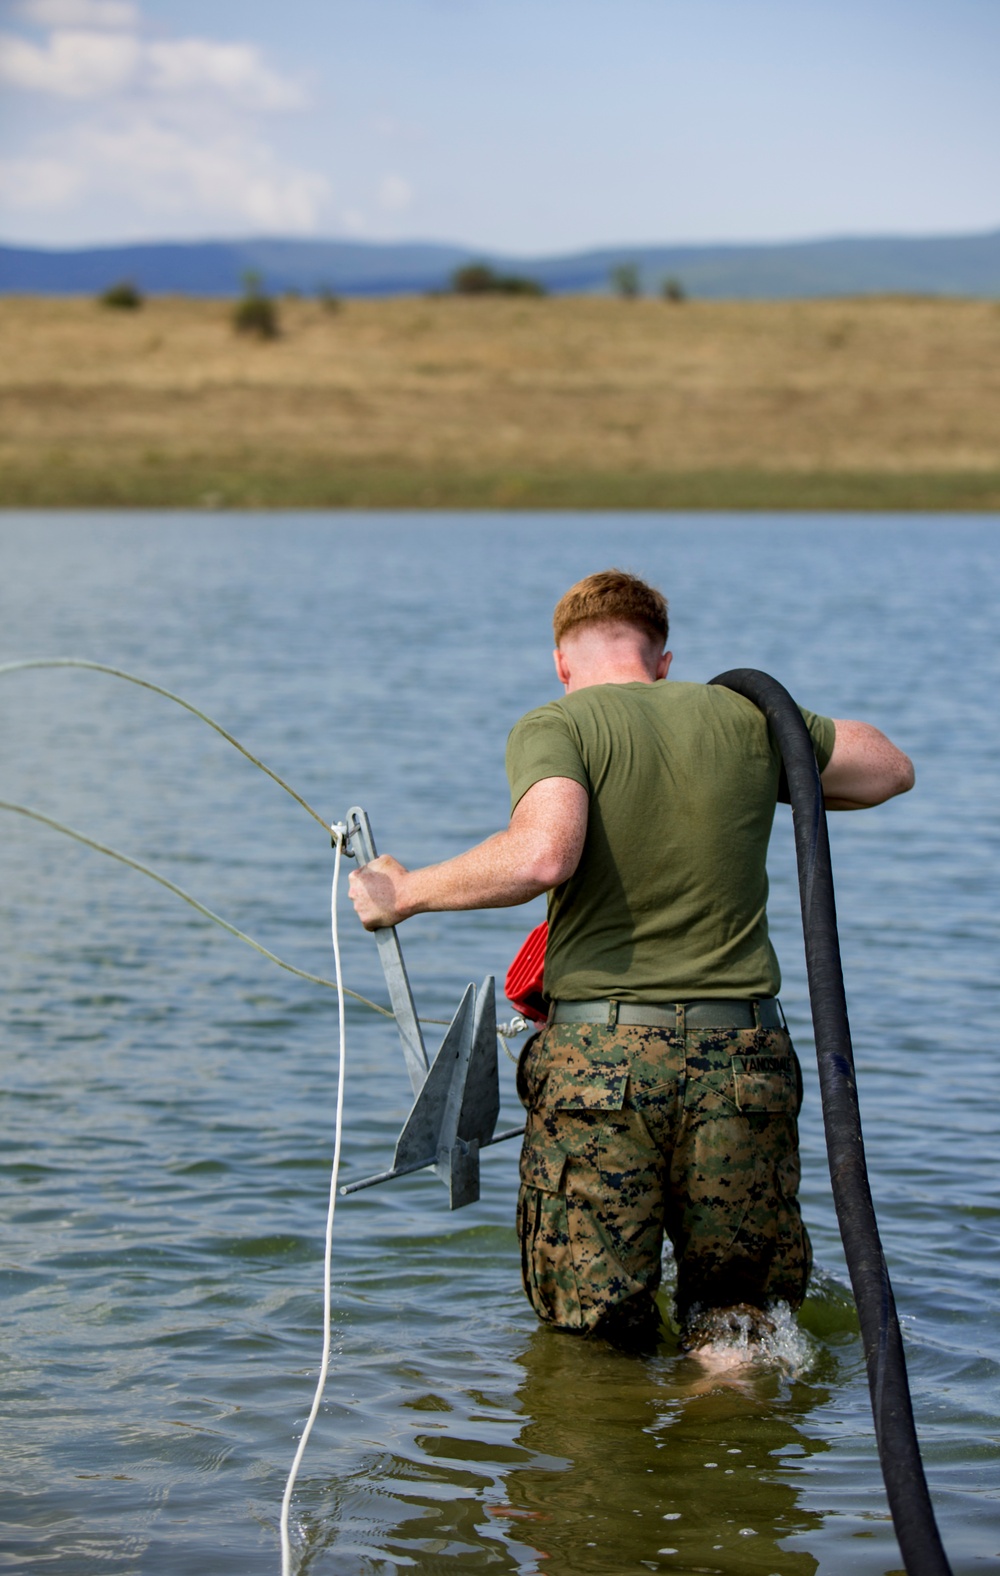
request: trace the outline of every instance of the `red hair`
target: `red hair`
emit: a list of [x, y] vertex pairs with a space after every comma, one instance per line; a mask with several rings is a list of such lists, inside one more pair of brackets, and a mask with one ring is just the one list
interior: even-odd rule
[[611, 569], [587, 576], [569, 589], [559, 601], [554, 611], [553, 624], [557, 647], [569, 632], [586, 623], [624, 623], [641, 629], [663, 648], [667, 639], [669, 626], [667, 601], [660, 591], [623, 570]]

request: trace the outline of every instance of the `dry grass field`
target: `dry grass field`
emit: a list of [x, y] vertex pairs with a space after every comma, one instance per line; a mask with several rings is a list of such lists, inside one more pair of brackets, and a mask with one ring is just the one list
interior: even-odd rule
[[268, 343], [235, 335], [229, 302], [157, 298], [136, 311], [111, 310], [86, 299], [0, 298], [0, 506], [322, 507], [326, 506], [1000, 509], [1000, 303], [896, 298], [776, 303], [669, 303], [584, 297], [541, 300], [458, 298], [349, 301], [333, 312], [315, 301], [282, 301], [280, 337]]

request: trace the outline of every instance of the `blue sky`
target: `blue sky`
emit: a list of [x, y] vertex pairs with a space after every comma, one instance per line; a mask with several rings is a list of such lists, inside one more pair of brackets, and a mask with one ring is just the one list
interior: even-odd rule
[[528, 255], [608, 244], [785, 239], [841, 234], [956, 232], [1000, 227], [1000, 0], [462, 0], [241, 0], [0, 0], [0, 241], [64, 245], [123, 240], [272, 234], [446, 240]]

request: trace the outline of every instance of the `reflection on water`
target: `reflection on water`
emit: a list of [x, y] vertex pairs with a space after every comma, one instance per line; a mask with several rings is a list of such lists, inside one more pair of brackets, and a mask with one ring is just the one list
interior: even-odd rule
[[517, 1395], [527, 1419], [518, 1441], [533, 1452], [529, 1467], [506, 1474], [507, 1505], [496, 1513], [510, 1516], [510, 1536], [531, 1551], [544, 1576], [601, 1575], [615, 1569], [683, 1570], [691, 1567], [725, 1576], [754, 1576], [780, 1569], [787, 1576], [812, 1576], [818, 1564], [811, 1554], [782, 1550], [782, 1539], [820, 1527], [820, 1516], [802, 1507], [794, 1479], [799, 1460], [827, 1449], [824, 1442], [801, 1431], [803, 1416], [827, 1398], [826, 1390], [784, 1379], [772, 1369], [744, 1370], [738, 1380], [706, 1379], [691, 1358], [634, 1359], [606, 1347], [538, 1329], [517, 1359], [525, 1373]]

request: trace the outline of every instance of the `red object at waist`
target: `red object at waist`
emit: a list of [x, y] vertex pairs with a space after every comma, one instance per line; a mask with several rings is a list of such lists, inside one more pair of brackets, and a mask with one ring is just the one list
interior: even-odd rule
[[543, 978], [548, 929], [547, 921], [543, 921], [529, 934], [509, 968], [505, 980], [505, 996], [523, 1016], [539, 1023], [546, 1022], [549, 1004], [543, 989]]

